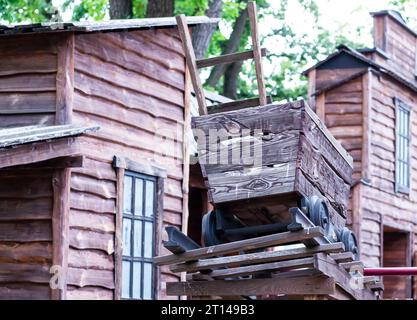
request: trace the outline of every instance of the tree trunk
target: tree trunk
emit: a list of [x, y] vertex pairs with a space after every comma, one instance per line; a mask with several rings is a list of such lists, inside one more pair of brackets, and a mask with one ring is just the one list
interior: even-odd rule
[[229, 65], [226, 69], [225, 73], [223, 89], [223, 95], [234, 100], [237, 100], [237, 91], [239, 78], [239, 74], [243, 64], [243, 61], [239, 61]]
[[110, 5], [110, 18], [113, 19], [128, 19], [132, 18], [133, 14], [132, 4], [132, 0], [111, 0], [109, 1]]
[[[192, 41], [197, 60], [198, 59], [204, 58], [205, 54], [207, 50], [211, 39], [217, 27], [217, 24], [201, 24], [193, 27], [192, 37]], [[221, 14], [222, 0], [209, 0], [209, 6], [205, 13], [206, 16], [215, 18], [219, 18]]]
[[[246, 8], [240, 12], [239, 16], [236, 20], [233, 31], [222, 54], [228, 54], [236, 52], [238, 50], [242, 37], [245, 32], [245, 28], [247, 24], [248, 18], [248, 12]], [[223, 74], [224, 74], [228, 65], [221, 64], [223, 65], [218, 65], [213, 68], [211, 72], [209, 77], [206, 82], [206, 85], [213, 87], [215, 87]]]
[[147, 17], [149, 18], [154, 17], [170, 17], [174, 15], [174, 0], [149, 0], [147, 6], [146, 18]]

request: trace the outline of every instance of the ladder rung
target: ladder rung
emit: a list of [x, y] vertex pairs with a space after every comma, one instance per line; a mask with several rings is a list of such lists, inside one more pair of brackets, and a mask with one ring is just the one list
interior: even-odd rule
[[[239, 53], [226, 54], [221, 56], [210, 58], [197, 60], [197, 66], [198, 68], [202, 68], [209, 67], [222, 64], [228, 64], [244, 60], [253, 59], [254, 55], [253, 51], [249, 50], [251, 51], [237, 52]], [[261, 54], [264, 58], [267, 54], [267, 51], [264, 47], [261, 50]]]

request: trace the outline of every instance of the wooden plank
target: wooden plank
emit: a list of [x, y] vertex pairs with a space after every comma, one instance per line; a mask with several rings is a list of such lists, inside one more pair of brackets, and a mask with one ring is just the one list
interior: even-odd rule
[[191, 79], [190, 73], [188, 67], [186, 69], [185, 83], [184, 100], [184, 117], [183, 140], [183, 169], [182, 192], [183, 197], [182, 208], [182, 227], [181, 229], [184, 234], [188, 234], [188, 230], [189, 212], [188, 208], [189, 196], [189, 190], [190, 168], [190, 160], [189, 135], [192, 131], [191, 126]]
[[53, 200], [49, 197], [44, 198], [34, 199], [24, 199], [24, 201], [21, 199], [1, 199], [0, 214], [0, 221], [8, 221], [31, 220], [46, 220], [51, 219], [52, 205]]
[[[249, 99], [233, 101], [215, 105], [208, 106], [208, 113], [211, 114], [234, 111], [243, 109], [248, 108], [260, 106], [259, 98], [249, 98]], [[272, 102], [272, 98], [271, 96], [267, 96], [267, 104], [271, 104]]]
[[224, 279], [232, 277], [237, 277], [253, 275], [266, 272], [278, 272], [282, 270], [288, 269], [292, 269], [309, 268], [314, 266], [314, 257], [309, 257], [307, 258], [290, 260], [286, 261], [277, 262], [269, 263], [258, 265], [253, 265], [241, 267], [231, 268], [211, 271], [209, 274], [213, 279]]
[[45, 284], [34, 284], [24, 283], [26, 284], [18, 283], [5, 283], [0, 286], [0, 298], [10, 300], [50, 300], [50, 289], [49, 285]]
[[316, 227], [296, 232], [288, 232], [244, 240], [223, 244], [217, 246], [207, 247], [189, 251], [178, 255], [168, 255], [156, 257], [154, 259], [154, 263], [158, 265], [168, 265], [174, 263], [179, 263], [187, 261], [194, 261], [199, 259], [206, 258], [237, 252], [243, 250], [251, 250], [264, 248], [293, 242], [316, 237], [323, 236], [324, 232], [320, 227]]
[[43, 53], [25, 52], [22, 50], [21, 54], [14, 56], [10, 56], [4, 55], [2, 50], [2, 59], [7, 62], [0, 65], [0, 76], [9, 75], [28, 73], [40, 73], [38, 74], [56, 72], [57, 68], [57, 62], [56, 55], [52, 53]]
[[59, 169], [53, 174], [52, 183], [54, 193], [52, 219], [52, 233], [53, 249], [52, 260], [53, 266], [58, 266], [59, 268], [58, 288], [52, 288], [51, 297], [55, 300], [66, 300], [66, 286], [68, 262], [68, 256], [69, 244], [68, 240], [69, 226], [69, 208], [70, 186], [71, 172], [69, 168], [65, 169]]
[[121, 300], [122, 284], [122, 264], [123, 242], [123, 215], [124, 193], [123, 195], [124, 187], [124, 183], [125, 169], [118, 167], [116, 170], [117, 184], [116, 189], [117, 193], [116, 202], [116, 209], [115, 236], [115, 243], [114, 260], [115, 266], [114, 268], [115, 286], [114, 296], [116, 300]]
[[101, 250], [109, 254], [114, 253], [114, 235], [109, 233], [104, 233], [72, 228], [70, 228], [69, 233], [69, 244], [71, 248], [80, 249], [92, 249]]
[[0, 222], [0, 241], [11, 242], [23, 242], [48, 241], [52, 241], [51, 226], [51, 221], [25, 221], [23, 222]]
[[[252, 51], [245, 51], [243, 52], [233, 53], [205, 59], [200, 59], [196, 61], [197, 67], [200, 68], [204, 68], [222, 64], [229, 64], [240, 61], [244, 60], [253, 59], [254, 57], [254, 52]], [[261, 48], [261, 56], [264, 57], [267, 55], [267, 51], [265, 48]]]
[[[16, 146], [14, 149], [0, 149], [0, 168], [15, 166], [39, 162], [61, 157], [81, 155], [78, 145], [75, 142], [75, 138], [63, 138], [52, 141], [54, 142], [37, 142], [30, 144]], [[32, 151], [36, 150], [36, 152]]]
[[0, 93], [0, 115], [10, 114], [41, 113], [55, 113], [56, 109], [56, 99], [55, 92], [24, 93], [18, 92], [14, 93]]
[[311, 277], [288, 278], [255, 279], [245, 280], [226, 280], [204, 281], [193, 281], [173, 283], [167, 283], [167, 295], [172, 296], [185, 295], [194, 297], [203, 296], [233, 296], [237, 295], [250, 296], [254, 295], [258, 296], [262, 295], [304, 295], [309, 294], [313, 295], [320, 294], [330, 294], [334, 292], [335, 288], [335, 283], [333, 279], [321, 276], [309, 276]]
[[50, 264], [52, 256], [52, 243], [43, 242], [23, 243], [6, 242], [4, 243], [0, 243], [0, 263], [33, 263]]
[[371, 135], [372, 108], [371, 110], [372, 102], [372, 81], [373, 75], [371, 70], [369, 69], [367, 73], [363, 76], [362, 81], [363, 106], [362, 110], [362, 127], [363, 125], [362, 134], [362, 155], [361, 159], [362, 167], [362, 175], [363, 179], [369, 180], [371, 176], [370, 175], [370, 163], [371, 141], [370, 137]]
[[80, 287], [93, 286], [101, 287], [109, 289], [114, 289], [114, 271], [106, 270], [80, 269], [82, 268], [68, 268], [68, 284]]
[[55, 91], [56, 87], [56, 73], [45, 73], [40, 76], [37, 74], [23, 74], [8, 76], [0, 76], [0, 92], [36, 92]]
[[55, 117], [55, 112], [53, 113], [29, 114], [21, 114], [17, 115], [13, 114], [1, 115], [2, 123], [1, 125], [3, 129], [7, 128], [20, 127], [34, 125], [42, 125], [46, 126], [50, 125], [54, 125]]
[[326, 94], [324, 93], [322, 93], [316, 97], [316, 111], [317, 115], [320, 119], [320, 120], [324, 122], [326, 118], [326, 109], [325, 111], [326, 103]]
[[354, 261], [353, 253], [349, 252], [344, 252], [342, 253], [338, 253], [330, 254], [329, 256], [338, 263], [346, 263]]
[[253, 198], [257, 197], [268, 196], [272, 194], [282, 194], [294, 191], [294, 184], [296, 173], [295, 162], [276, 164], [273, 168], [256, 168], [249, 169], [245, 172], [234, 171], [230, 172], [208, 175], [208, 182], [213, 200], [217, 204], [226, 202]]
[[0, 263], [0, 286], [4, 283], [26, 282], [29, 283], [43, 283], [48, 284], [52, 275], [49, 272], [50, 268], [50, 264], [45, 264], [13, 263]]
[[339, 242], [334, 244], [326, 244], [311, 248], [307, 248], [303, 247], [299, 248], [274, 251], [270, 252], [252, 253], [218, 258], [206, 259], [194, 262], [190, 262], [181, 264], [173, 265], [169, 268], [173, 272], [191, 272], [228, 267], [240, 266], [265, 263], [283, 261], [308, 257], [320, 252], [335, 253], [343, 250], [343, 245]]
[[252, 2], [248, 2], [247, 7], [249, 15], [252, 42], [255, 65], [257, 80], [259, 95], [259, 101], [261, 106], [266, 105], [267, 103], [267, 99], [264, 76], [262, 60], [262, 56], [260, 44], [259, 32], [258, 27], [257, 14], [256, 3], [251, 1]]
[[315, 111], [317, 110], [316, 103], [316, 97], [314, 94], [316, 91], [316, 76], [317, 72], [316, 69], [312, 69], [308, 74], [308, 103], [313, 110]]
[[59, 40], [57, 47], [57, 61], [56, 88], [56, 124], [70, 124], [72, 121], [72, 112], [74, 88], [74, 33], [65, 33]]
[[87, 287], [81, 288], [74, 286], [68, 286], [67, 293], [67, 300], [113, 300], [114, 298], [113, 290], [111, 290], [99, 287]]
[[198, 103], [199, 107], [199, 111], [200, 115], [205, 115], [208, 113], [203, 89], [196, 62], [196, 59], [190, 35], [189, 30], [187, 24], [185, 15], [180, 15], [175, 17], [177, 22], [179, 32], [182, 42], [186, 58], [186, 62], [190, 73], [191, 79]]
[[68, 266], [70, 267], [87, 269], [102, 270], [114, 270], [115, 263], [114, 265], [113, 255], [109, 255], [101, 251], [91, 250], [80, 250], [70, 249], [68, 253]]

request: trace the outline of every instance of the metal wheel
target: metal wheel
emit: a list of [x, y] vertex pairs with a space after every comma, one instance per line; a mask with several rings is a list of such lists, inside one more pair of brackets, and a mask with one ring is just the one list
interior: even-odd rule
[[203, 216], [202, 223], [202, 233], [204, 245], [207, 247], [217, 245], [222, 243], [221, 239], [217, 236], [216, 227], [216, 212], [212, 211]]
[[359, 260], [359, 256], [360, 254], [359, 249], [357, 243], [357, 239], [354, 233], [349, 229], [345, 227], [339, 233], [338, 237], [340, 242], [342, 242], [345, 246], [345, 250], [353, 253], [354, 257], [355, 260]]
[[328, 208], [324, 200], [316, 196], [312, 196], [308, 203], [308, 207], [309, 217], [312, 222], [317, 226], [323, 227], [326, 236], [331, 236], [331, 223]]

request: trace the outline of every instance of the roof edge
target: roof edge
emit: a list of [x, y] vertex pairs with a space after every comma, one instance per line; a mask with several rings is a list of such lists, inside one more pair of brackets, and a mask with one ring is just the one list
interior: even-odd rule
[[370, 12], [370, 15], [373, 17], [382, 16], [386, 15], [390, 17], [400, 24], [402, 26], [416, 37], [417, 37], [417, 31], [416, 31], [412, 29], [407, 24], [405, 20], [402, 16], [400, 12], [393, 10], [383, 10], [375, 12]]

